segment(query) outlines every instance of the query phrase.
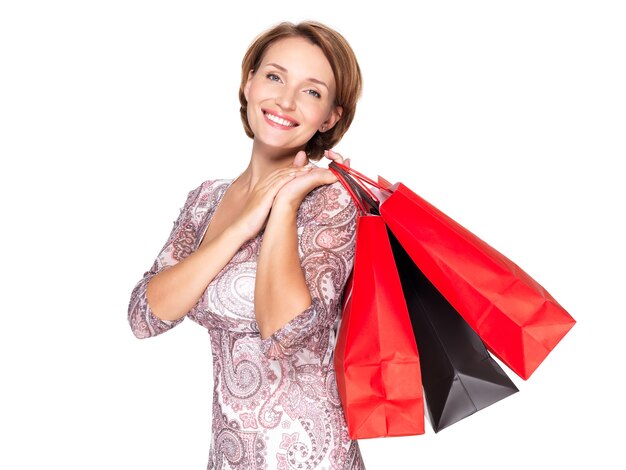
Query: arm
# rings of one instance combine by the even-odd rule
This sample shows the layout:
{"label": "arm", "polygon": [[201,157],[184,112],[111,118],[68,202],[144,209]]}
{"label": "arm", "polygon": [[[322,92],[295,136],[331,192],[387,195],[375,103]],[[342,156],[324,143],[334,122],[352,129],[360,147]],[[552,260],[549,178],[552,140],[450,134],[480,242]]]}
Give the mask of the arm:
{"label": "arm", "polygon": [[356,222],[356,210],[345,188],[339,182],[323,187],[311,194],[311,199],[304,204],[299,225],[290,210],[274,205],[279,211],[272,210],[264,236],[257,264],[257,273],[255,293],[255,311],[262,339],[262,347],[266,355],[275,358],[291,354],[313,341],[318,333],[333,326],[341,307],[340,302],[344,287],[352,268]]}
{"label": "arm", "polygon": [[273,205],[263,238],[263,242],[257,262],[257,268],[255,290],[255,315],[262,339],[266,339],[291,320],[300,312],[311,305],[312,301],[310,293],[304,277],[298,252],[297,217],[297,209],[290,205],[281,203]]}
{"label": "arm", "polygon": [[146,291],[147,301],[154,315],[162,320],[176,321],[184,317],[197,303],[209,284],[232,258],[248,237],[236,226],[232,225],[228,227],[220,234],[177,263],[159,272],[150,279]]}
{"label": "arm", "polygon": [[128,317],[132,330],[138,338],[154,336],[170,329],[181,321],[186,314],[195,306],[208,285],[230,260],[245,241],[257,235],[266,221],[276,194],[284,184],[296,178],[292,167],[275,170],[265,179],[256,185],[237,220],[219,235],[194,251],[198,229],[195,213],[201,198],[210,182],[206,182],[198,188],[190,193],[178,219],[175,223],[169,238],[150,270],[146,272],[131,294]]}
{"label": "arm", "polygon": [[149,271],[145,272],[143,277],[133,289],[128,309],[128,320],[134,334],[139,338],[146,338],[165,332],[180,323],[187,312],[192,309],[210,282],[230,259],[243,242],[236,228],[232,227],[197,251],[192,253],[196,240],[197,229],[193,215],[205,186],[211,183],[207,182],[189,193],[185,204],[166,242]]}

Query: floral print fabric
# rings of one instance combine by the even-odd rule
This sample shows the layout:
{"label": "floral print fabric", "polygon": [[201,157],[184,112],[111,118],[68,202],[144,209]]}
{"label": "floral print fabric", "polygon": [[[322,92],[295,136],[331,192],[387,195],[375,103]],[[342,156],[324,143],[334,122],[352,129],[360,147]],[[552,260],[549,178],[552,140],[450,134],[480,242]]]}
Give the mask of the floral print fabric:
{"label": "floral print fabric", "polygon": [[[342,293],[353,264],[356,221],[356,210],[345,188],[339,182],[316,188],[304,198],[297,215],[299,256],[313,302],[310,306],[266,340],[261,340],[254,313],[254,294],[256,262],[263,238],[263,231],[245,243],[209,285],[195,307],[186,316],[208,329],[214,365],[214,382],[212,429],[208,469],[258,470],[263,469],[330,469],[341,470],[364,469],[357,442],[350,440],[338,395],[333,366],[333,352],[340,320]],[[146,299],[147,284],[154,275],[181,260],[197,249],[226,190],[234,180],[211,180],[203,183],[189,194],[169,238],[153,264],[132,291],[128,314],[130,325],[136,337],[145,338],[161,334],[183,321],[163,321],[153,315]]]}

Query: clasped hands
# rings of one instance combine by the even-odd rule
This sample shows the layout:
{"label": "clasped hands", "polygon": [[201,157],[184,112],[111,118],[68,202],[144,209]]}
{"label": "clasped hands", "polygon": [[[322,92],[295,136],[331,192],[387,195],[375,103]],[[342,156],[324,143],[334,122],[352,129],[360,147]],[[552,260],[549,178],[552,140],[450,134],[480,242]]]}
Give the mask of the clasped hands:
{"label": "clasped hands", "polygon": [[[285,204],[289,206],[292,210],[297,210],[303,200],[310,191],[321,185],[331,184],[337,181],[337,177],[327,168],[317,168],[310,165],[304,151],[298,151],[291,166],[287,168],[287,174],[289,179],[283,184],[277,192],[274,201],[273,206]],[[326,150],[323,155],[330,160],[345,164],[349,166],[349,159],[345,159],[339,154],[331,150]]]}
{"label": "clasped hands", "polygon": [[[246,203],[239,220],[247,237],[254,238],[265,225],[271,213],[276,214],[295,213],[308,193],[319,186],[336,182],[337,178],[328,168],[317,168],[310,165],[304,151],[299,151],[290,166],[275,170],[256,184]],[[349,165],[349,159],[345,159],[339,154],[331,150],[326,150],[323,155],[330,160]]]}

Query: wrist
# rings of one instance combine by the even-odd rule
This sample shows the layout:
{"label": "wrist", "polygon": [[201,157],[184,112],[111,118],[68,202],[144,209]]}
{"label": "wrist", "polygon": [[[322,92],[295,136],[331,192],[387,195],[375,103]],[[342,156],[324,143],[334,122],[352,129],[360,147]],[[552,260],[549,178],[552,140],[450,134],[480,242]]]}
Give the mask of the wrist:
{"label": "wrist", "polygon": [[251,230],[243,223],[235,222],[225,228],[224,231],[217,237],[222,237],[226,240],[236,241],[240,246],[250,239],[255,237],[257,233],[251,233]]}
{"label": "wrist", "polygon": [[294,215],[295,216],[302,202],[301,198],[296,200],[282,197],[276,197],[272,206],[271,214],[279,213],[284,216]]}

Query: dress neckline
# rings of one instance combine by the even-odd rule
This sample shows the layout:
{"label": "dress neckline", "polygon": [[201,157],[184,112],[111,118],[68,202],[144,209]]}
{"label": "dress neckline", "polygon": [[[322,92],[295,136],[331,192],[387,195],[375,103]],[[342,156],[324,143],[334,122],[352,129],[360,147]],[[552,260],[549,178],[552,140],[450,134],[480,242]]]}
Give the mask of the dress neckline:
{"label": "dress neckline", "polygon": [[232,185],[242,174],[233,179],[227,180],[226,187],[217,201],[213,209],[208,211],[207,212],[207,218],[205,221],[206,226],[202,232],[201,236],[197,238],[195,249],[196,250],[200,247],[207,233],[216,212],[220,206],[228,190]]}

